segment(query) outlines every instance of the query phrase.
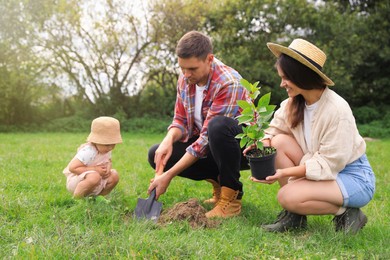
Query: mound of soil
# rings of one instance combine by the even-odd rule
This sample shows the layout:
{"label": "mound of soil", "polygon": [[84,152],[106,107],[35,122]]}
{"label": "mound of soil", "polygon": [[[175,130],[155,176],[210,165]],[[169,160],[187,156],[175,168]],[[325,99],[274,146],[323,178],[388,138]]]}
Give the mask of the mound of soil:
{"label": "mound of soil", "polygon": [[193,198],[187,201],[175,204],[174,207],[162,212],[159,218],[158,223],[163,225],[168,224],[174,221],[187,221],[192,228],[212,228],[217,227],[220,223],[219,221],[207,219],[205,215],[206,209],[200,205],[197,199]]}

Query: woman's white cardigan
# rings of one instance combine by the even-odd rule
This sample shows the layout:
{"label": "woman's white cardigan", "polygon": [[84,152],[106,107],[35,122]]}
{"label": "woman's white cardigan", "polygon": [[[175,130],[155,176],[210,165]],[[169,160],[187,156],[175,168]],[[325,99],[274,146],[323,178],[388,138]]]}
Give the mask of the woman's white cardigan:
{"label": "woman's white cardigan", "polygon": [[359,133],[349,104],[340,96],[328,88],[326,88],[318,102],[318,106],[313,115],[311,125],[311,147],[307,147],[304,136],[302,121],[296,128],[292,129],[287,122],[286,111],[286,106],[289,99],[283,101],[280,108],[276,111],[269,128],[265,132],[267,137],[271,138],[280,133],[292,135],[303,150],[304,155],[299,164],[306,164],[306,178],[313,180],[334,180],[337,174],[348,164],[354,161],[363,155],[366,149],[366,145],[364,140]]}

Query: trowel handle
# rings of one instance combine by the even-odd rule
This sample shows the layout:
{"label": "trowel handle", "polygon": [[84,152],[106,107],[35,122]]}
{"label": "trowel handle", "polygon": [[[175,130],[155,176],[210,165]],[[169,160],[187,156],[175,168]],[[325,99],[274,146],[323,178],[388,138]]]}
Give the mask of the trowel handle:
{"label": "trowel handle", "polygon": [[159,176],[160,174],[161,176],[164,171],[164,166],[161,162],[160,165],[157,169],[156,174],[157,175]]}
{"label": "trowel handle", "polygon": [[156,196],[156,188],[154,188],[151,192],[149,196],[148,200],[155,200]]}
{"label": "trowel handle", "polygon": [[146,202],[146,206],[148,210],[149,212],[151,208],[154,200],[155,200],[156,196],[156,188],[154,188],[151,192]]}

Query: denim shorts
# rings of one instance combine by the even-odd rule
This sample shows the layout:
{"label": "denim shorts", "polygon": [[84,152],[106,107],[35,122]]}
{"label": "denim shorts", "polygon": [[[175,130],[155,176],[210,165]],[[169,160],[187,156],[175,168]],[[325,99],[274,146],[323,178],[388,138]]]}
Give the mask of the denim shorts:
{"label": "denim shorts", "polygon": [[370,165],[366,155],[365,154],[355,161],[347,165],[337,176],[336,180],[339,186],[343,196],[343,207],[351,207],[360,208],[366,205],[373,197],[375,190],[375,176],[373,171]]}

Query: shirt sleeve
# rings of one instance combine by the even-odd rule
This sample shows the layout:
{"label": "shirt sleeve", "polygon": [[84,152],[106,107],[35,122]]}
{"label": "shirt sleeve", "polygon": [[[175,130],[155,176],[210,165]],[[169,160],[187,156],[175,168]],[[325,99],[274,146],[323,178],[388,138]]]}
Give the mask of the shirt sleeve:
{"label": "shirt sleeve", "polygon": [[188,125],[187,113],[184,106],[183,101],[180,85],[183,84],[182,74],[178,81],[176,99],[174,111],[174,116],[171,124],[169,125],[168,130],[172,128],[176,128],[180,129],[182,134],[182,138],[180,141],[186,142],[189,138],[188,134],[189,132],[187,125]]}
{"label": "shirt sleeve", "polygon": [[83,163],[84,165],[89,166],[94,160],[97,154],[97,150],[91,145],[86,145],[80,149],[79,150],[76,155],[75,157]]}
{"label": "shirt sleeve", "polygon": [[287,107],[288,99],[282,102],[280,107],[274,114],[274,116],[270,123],[269,127],[264,131],[265,133],[265,138],[273,139],[272,138],[272,137],[278,134],[285,134],[292,135],[292,133],[289,127],[288,128],[287,115],[286,111]]}

